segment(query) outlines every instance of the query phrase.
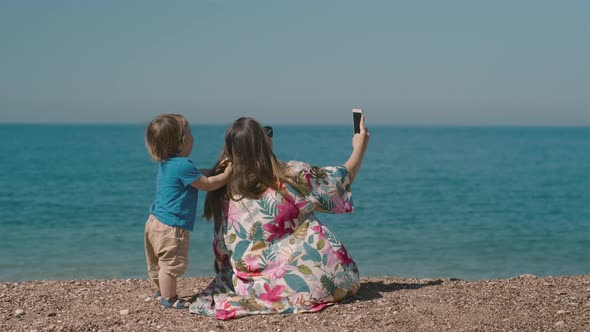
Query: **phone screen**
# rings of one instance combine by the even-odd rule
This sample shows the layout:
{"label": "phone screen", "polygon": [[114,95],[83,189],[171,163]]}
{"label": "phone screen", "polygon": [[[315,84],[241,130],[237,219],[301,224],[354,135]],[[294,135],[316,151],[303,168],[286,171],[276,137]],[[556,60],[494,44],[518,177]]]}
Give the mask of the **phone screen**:
{"label": "phone screen", "polygon": [[362,115],[362,111],[358,110],[354,109],[356,110],[353,110],[353,117],[354,131],[355,135],[356,133],[360,133],[360,122]]}

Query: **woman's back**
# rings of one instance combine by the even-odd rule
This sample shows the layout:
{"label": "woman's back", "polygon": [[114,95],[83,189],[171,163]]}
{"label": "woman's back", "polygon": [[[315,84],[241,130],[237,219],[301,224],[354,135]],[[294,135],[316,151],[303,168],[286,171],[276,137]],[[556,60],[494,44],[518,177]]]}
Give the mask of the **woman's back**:
{"label": "woman's back", "polygon": [[[203,313],[217,288],[219,297],[215,302],[230,303],[224,312],[216,311],[209,314],[220,315],[240,315],[267,312],[299,312],[319,310],[328,304],[340,301],[355,293],[359,287],[358,269],[344,247],[332,232],[317,220],[314,211],[337,213],[353,212],[347,172],[344,167],[315,168],[302,163],[289,162],[290,169],[306,179],[308,186],[305,197],[289,184],[281,184],[279,191],[269,188],[257,199],[244,198],[229,201],[226,221],[218,231],[214,242],[217,268],[220,272],[214,286],[200,304],[198,300],[191,308],[192,311]],[[232,291],[227,297],[220,292],[223,288]],[[245,307],[235,303],[248,303]],[[227,309],[234,313],[227,313]]]}
{"label": "woman's back", "polygon": [[225,189],[208,194],[205,206],[205,217],[215,219],[215,236],[213,245],[216,258],[216,278],[197,298],[190,308],[191,312],[223,319],[261,313],[288,313],[317,311],[330,304],[342,301],[356,293],[360,287],[358,268],[342,244],[315,216],[315,212],[350,213],[353,209],[350,190],[350,184],[358,172],[368,140],[368,134],[361,118],[361,133],[353,136],[353,150],[350,157],[343,166],[319,168],[299,162],[280,163],[272,151],[270,139],[257,121],[251,118],[238,118],[227,131],[222,159],[233,162],[232,178]]}

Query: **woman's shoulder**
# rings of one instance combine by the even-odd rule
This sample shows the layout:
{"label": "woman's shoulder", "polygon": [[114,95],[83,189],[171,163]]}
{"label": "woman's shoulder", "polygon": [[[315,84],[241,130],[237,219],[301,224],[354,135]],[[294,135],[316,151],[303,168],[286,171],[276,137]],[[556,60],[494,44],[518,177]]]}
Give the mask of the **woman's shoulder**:
{"label": "woman's shoulder", "polygon": [[279,192],[272,188],[268,188],[258,197],[243,197],[235,195],[229,199],[228,206],[234,211],[237,209],[247,211],[251,211],[261,206],[261,204],[268,204],[269,200],[271,202],[276,200],[280,200],[282,197]]}
{"label": "woman's shoulder", "polygon": [[286,174],[293,176],[301,173],[302,171],[308,173],[324,173],[342,175],[340,176],[346,175],[347,171],[345,167],[340,165],[336,166],[328,166],[320,167],[313,165],[300,161],[290,161],[285,163]]}
{"label": "woman's shoulder", "polygon": [[306,170],[310,170],[311,166],[305,162],[292,160],[285,163],[286,169],[288,174],[294,174],[301,173],[299,172]]}

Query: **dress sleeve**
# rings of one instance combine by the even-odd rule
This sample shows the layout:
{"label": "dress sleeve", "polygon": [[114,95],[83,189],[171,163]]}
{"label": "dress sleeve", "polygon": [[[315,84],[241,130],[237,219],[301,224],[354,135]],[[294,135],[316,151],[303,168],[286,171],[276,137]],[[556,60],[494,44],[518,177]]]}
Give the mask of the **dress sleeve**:
{"label": "dress sleeve", "polygon": [[198,170],[191,160],[187,159],[181,163],[179,170],[179,176],[180,180],[184,186],[189,186],[193,182],[198,179],[202,176],[201,172]]}
{"label": "dress sleeve", "polygon": [[306,199],[314,204],[314,211],[338,214],[339,213],[352,213],[354,209],[350,187],[350,180],[348,170],[343,166],[333,166],[323,167],[311,166],[303,162],[291,161],[287,163],[288,174],[292,177],[299,179],[299,181],[305,180],[307,183]]}

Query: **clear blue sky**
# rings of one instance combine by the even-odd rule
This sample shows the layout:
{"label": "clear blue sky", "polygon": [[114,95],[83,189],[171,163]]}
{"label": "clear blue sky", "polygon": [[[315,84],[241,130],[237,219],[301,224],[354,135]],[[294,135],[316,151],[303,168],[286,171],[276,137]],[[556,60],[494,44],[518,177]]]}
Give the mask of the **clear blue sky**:
{"label": "clear blue sky", "polygon": [[0,122],[74,122],[145,123],[160,112],[181,112],[193,123],[229,123],[238,116],[253,116],[266,123],[350,123],[350,108],[363,107],[371,124],[590,125],[590,10],[588,1],[276,1],[5,1],[0,2]]}

